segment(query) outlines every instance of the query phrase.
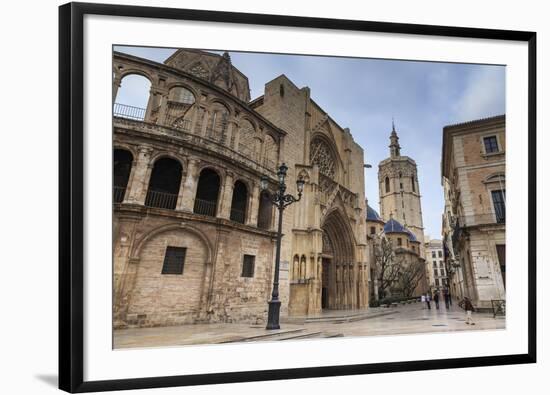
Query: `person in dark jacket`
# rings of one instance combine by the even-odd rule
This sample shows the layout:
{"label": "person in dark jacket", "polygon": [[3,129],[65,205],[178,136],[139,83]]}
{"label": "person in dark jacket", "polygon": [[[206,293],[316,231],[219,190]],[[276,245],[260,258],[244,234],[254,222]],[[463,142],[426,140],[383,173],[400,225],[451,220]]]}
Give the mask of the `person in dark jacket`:
{"label": "person in dark jacket", "polygon": [[436,290],[434,296],[434,300],[436,308],[437,309],[439,309],[439,290]]}
{"label": "person in dark jacket", "polygon": [[471,325],[475,325],[472,318],[472,312],[474,311],[474,307],[471,301],[468,297],[464,297],[459,304],[459,306],[465,310],[466,314],[466,324]]}

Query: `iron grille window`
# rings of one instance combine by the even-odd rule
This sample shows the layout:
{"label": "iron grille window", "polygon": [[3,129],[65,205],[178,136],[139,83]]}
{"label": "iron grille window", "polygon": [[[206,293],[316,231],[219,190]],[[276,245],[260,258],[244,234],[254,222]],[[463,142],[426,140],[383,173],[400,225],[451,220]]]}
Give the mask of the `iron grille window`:
{"label": "iron grille window", "polygon": [[432,258],[436,258],[436,252],[434,251],[432,251]]}
{"label": "iron grille window", "polygon": [[161,274],[183,274],[184,265],[186,253],[186,248],[180,247],[167,246]]}
{"label": "iron grille window", "polygon": [[498,144],[496,136],[487,136],[489,137],[484,137],[485,154],[486,153],[494,153],[499,152]]}
{"label": "iron grille window", "polygon": [[376,233],[376,231],[375,227],[370,227],[370,234],[372,235]]}
{"label": "iron grille window", "polygon": [[251,255],[244,255],[243,257],[243,261],[242,272],[241,277],[252,277],[254,276],[255,256]]}
{"label": "iron grille window", "polygon": [[438,255],[441,259],[442,255],[442,251],[440,249],[438,252]]}
{"label": "iron grille window", "polygon": [[398,246],[402,246],[402,239],[401,238],[397,238],[397,244]]}

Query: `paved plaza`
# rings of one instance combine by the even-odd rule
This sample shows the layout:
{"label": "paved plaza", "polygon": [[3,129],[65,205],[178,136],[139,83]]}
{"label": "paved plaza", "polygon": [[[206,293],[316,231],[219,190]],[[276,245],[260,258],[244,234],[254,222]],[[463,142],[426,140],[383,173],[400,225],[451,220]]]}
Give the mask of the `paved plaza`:
{"label": "paved plaza", "polygon": [[161,347],[200,344],[215,344],[237,342],[301,340],[311,338],[327,338],[347,336],[368,336],[476,330],[496,330],[505,328],[505,317],[495,317],[490,313],[473,313],[474,325],[465,324],[465,312],[454,304],[448,311],[443,304],[437,310],[433,304],[430,311],[421,302],[389,308],[378,308],[360,311],[328,311],[319,316],[302,319],[298,317],[281,323],[281,330],[266,331],[264,325],[234,324],[200,324],[163,327],[114,330],[114,348]]}

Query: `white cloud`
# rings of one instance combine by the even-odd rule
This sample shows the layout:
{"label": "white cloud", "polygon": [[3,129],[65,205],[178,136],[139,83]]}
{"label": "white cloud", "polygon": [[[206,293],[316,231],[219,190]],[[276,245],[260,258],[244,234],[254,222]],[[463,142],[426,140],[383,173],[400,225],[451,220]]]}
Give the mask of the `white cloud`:
{"label": "white cloud", "polygon": [[462,96],[457,103],[455,107],[455,119],[452,121],[463,122],[501,114],[505,112],[505,72],[504,68],[499,72],[495,72],[494,67],[481,67],[472,72],[467,80]]}

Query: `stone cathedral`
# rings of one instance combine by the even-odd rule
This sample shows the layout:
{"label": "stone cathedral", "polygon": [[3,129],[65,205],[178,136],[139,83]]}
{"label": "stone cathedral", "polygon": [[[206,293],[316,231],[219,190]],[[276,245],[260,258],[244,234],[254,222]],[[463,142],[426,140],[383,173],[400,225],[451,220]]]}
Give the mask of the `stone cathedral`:
{"label": "stone cathedral", "polygon": [[425,259],[424,242],[424,230],[422,217],[421,200],[418,179],[416,162],[410,157],[401,155],[401,149],[398,136],[393,123],[390,138],[390,156],[379,163],[378,179],[379,183],[380,209],[382,219],[386,222],[392,218],[402,224],[407,229],[411,231],[420,244],[420,256]]}
{"label": "stone cathedral", "polygon": [[[296,195],[296,180],[299,176],[306,182],[302,199],[284,211],[280,280],[281,317],[315,315],[326,309],[360,309],[368,307],[368,255],[366,251],[366,217],[363,150],[354,140],[349,129],[341,126],[315,102],[309,88],[297,86],[283,74],[266,83],[263,95],[251,100],[247,76],[234,66],[228,53],[221,55],[195,50],[178,50],[163,63],[115,52],[113,56],[113,154],[114,162],[113,189],[114,327],[139,327],[206,322],[234,322],[261,323],[265,321],[273,282],[277,215],[267,195],[261,192],[259,182],[263,175],[269,178],[271,191],[277,186],[277,166],[284,162],[288,167],[287,192]],[[144,77],[150,86],[146,108],[140,108],[118,101],[128,76]],[[403,184],[416,178],[416,169],[403,159]],[[423,222],[404,209],[410,228],[421,232]],[[399,156],[398,150],[387,168],[393,193],[399,182],[390,170]],[[387,213],[402,202],[387,195]],[[407,185],[407,197],[411,200],[419,194]]]}

